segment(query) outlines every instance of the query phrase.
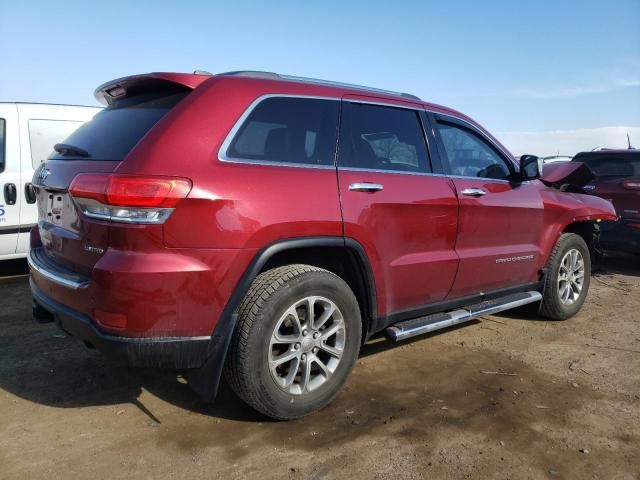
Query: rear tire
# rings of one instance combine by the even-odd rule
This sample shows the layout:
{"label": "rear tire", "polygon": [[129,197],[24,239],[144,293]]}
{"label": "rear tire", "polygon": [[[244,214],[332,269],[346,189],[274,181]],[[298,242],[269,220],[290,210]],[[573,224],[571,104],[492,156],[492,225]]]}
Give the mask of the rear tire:
{"label": "rear tire", "polygon": [[336,396],[347,379],[358,356],[362,333],[361,317],[357,301],[349,286],[339,277],[329,271],[307,265],[287,265],[263,272],[254,281],[240,307],[238,324],[233,335],[225,367],[225,376],[230,386],[243,401],[260,412],[274,419],[285,420],[299,418],[324,407]]}
{"label": "rear tire", "polygon": [[553,320],[565,320],[576,314],[581,308],[586,298],[590,284],[591,268],[591,260],[589,248],[581,236],[571,233],[563,233],[558,240],[546,267],[547,275],[541,308],[541,315]]}

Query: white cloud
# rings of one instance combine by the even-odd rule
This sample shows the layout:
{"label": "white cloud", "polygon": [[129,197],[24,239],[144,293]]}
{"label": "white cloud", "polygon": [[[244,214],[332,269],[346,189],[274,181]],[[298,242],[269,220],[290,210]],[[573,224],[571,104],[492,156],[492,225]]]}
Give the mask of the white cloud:
{"label": "white cloud", "polygon": [[627,132],[630,136],[632,146],[640,149],[640,127],[612,126],[613,127],[590,128],[529,132],[500,132],[495,135],[514,155],[533,154],[540,156],[563,155],[573,155],[581,151],[589,151],[597,147],[618,148],[627,148]]}

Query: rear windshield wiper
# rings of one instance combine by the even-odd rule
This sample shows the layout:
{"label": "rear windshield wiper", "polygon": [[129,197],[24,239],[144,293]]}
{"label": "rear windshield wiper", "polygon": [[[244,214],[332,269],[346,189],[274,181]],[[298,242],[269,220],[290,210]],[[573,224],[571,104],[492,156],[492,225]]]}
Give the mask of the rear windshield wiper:
{"label": "rear windshield wiper", "polygon": [[59,144],[54,145],[54,150],[58,153],[63,156],[69,156],[88,157],[90,156],[89,152],[79,147],[72,145],[59,143]]}

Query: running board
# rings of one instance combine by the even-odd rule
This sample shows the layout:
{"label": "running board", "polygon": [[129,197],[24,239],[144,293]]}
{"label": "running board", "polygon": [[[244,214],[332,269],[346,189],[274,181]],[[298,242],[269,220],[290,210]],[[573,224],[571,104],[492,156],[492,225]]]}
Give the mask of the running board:
{"label": "running board", "polygon": [[386,328],[385,335],[389,340],[398,341],[446,328],[472,320],[481,316],[495,313],[543,300],[542,295],[537,290],[513,294],[492,300],[488,300],[483,302],[447,312],[438,313],[397,323]]}

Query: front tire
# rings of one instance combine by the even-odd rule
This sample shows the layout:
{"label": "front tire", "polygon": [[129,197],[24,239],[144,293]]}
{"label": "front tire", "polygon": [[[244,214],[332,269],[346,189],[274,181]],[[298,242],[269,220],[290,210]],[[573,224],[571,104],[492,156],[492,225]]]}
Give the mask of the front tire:
{"label": "front tire", "polygon": [[286,420],[298,418],[325,407],[336,396],[347,379],[358,356],[362,334],[362,324],[357,300],[348,285],[339,277],[329,271],[307,265],[288,265],[263,272],[255,279],[240,308],[238,324],[233,335],[225,368],[225,377],[232,388],[243,401],[260,412],[275,419]]}
{"label": "front tire", "polygon": [[565,320],[576,314],[581,308],[586,298],[590,284],[591,268],[591,260],[589,248],[581,236],[571,233],[564,233],[560,237],[547,264],[547,276],[541,308],[542,315],[553,320]]}

